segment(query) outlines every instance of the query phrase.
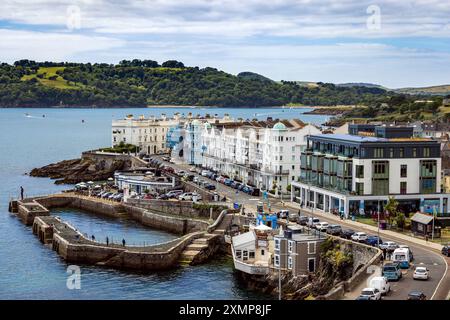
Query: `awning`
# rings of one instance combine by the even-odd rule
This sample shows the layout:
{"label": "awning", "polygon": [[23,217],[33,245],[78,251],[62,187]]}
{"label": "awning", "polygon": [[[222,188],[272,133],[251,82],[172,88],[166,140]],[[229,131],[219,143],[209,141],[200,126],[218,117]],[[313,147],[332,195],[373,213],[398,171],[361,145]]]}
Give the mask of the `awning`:
{"label": "awning", "polygon": [[427,215],[428,214],[419,213],[415,213],[411,220],[412,221],[423,224],[427,225],[433,220],[433,216]]}

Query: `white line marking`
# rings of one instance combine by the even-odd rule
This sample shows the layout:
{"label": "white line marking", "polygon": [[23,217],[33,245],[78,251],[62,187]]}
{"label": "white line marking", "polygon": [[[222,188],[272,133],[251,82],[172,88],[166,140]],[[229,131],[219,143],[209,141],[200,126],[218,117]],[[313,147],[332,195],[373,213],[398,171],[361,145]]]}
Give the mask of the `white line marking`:
{"label": "white line marking", "polygon": [[431,298],[429,299],[432,300],[433,300],[434,297],[441,284],[445,277],[447,273],[448,269],[448,265],[446,260],[443,256],[439,255],[439,256],[444,262],[446,266],[445,271],[437,286],[436,287],[436,288]]}

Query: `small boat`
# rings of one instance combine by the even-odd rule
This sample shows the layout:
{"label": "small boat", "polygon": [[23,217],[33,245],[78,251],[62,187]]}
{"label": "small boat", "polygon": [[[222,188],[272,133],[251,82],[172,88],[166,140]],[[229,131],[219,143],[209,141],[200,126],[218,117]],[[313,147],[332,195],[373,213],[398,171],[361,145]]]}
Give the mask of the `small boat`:
{"label": "small boat", "polygon": [[83,118],[81,122],[84,123],[85,122]]}
{"label": "small boat", "polygon": [[45,118],[45,114],[43,114],[42,117]]}

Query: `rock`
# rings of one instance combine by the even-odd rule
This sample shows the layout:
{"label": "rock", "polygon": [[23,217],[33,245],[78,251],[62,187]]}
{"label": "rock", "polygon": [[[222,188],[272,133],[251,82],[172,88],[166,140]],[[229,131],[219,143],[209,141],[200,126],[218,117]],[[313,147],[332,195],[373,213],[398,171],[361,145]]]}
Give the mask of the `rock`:
{"label": "rock", "polygon": [[41,168],[35,168],[30,172],[30,176],[37,177],[47,177],[56,180],[54,184],[75,184],[84,181],[102,181],[106,180],[113,175],[116,170],[125,170],[131,168],[131,161],[125,160],[116,160],[107,163],[106,161],[102,160],[96,161],[88,158],[86,159],[78,159],[66,160],[48,165]]}

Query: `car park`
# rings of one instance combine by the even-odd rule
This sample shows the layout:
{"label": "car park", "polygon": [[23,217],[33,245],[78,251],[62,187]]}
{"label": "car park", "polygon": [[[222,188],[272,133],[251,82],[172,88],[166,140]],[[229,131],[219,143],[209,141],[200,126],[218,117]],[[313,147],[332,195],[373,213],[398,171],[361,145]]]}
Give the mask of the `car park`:
{"label": "car park", "polygon": [[370,279],[369,283],[369,287],[378,289],[381,293],[382,295],[386,295],[390,290],[390,283],[389,283],[387,278],[383,276],[377,276]]}
{"label": "car park", "polygon": [[419,291],[411,291],[408,295],[407,301],[408,300],[426,300],[426,296],[423,292]]}
{"label": "car park", "polygon": [[402,272],[400,267],[398,263],[387,263],[389,264],[385,264],[383,267],[382,275],[388,279],[389,281],[392,280],[396,280],[396,281],[402,278]]}
{"label": "car park", "polygon": [[327,222],[320,222],[314,227],[318,230],[322,232],[325,232],[327,229],[329,225],[329,223]]}
{"label": "car park", "polygon": [[350,240],[353,234],[355,234],[355,231],[351,229],[344,229],[341,234],[341,238],[348,239]]}
{"label": "car park", "polygon": [[359,242],[364,242],[366,241],[368,236],[367,235],[366,233],[362,232],[357,232],[355,233],[351,236],[351,240]]}
{"label": "car park", "polygon": [[449,257],[450,257],[450,244],[448,244],[442,247],[444,248],[441,249],[441,253],[446,256]]}
{"label": "car park", "polygon": [[342,227],[340,225],[332,224],[327,227],[326,232],[328,234],[337,236],[341,235],[342,231]]}
{"label": "car park", "polygon": [[429,278],[429,271],[426,267],[422,267],[418,266],[420,267],[416,267],[413,274],[413,279],[416,280],[428,280]]}
{"label": "car park", "polygon": [[365,296],[369,297],[369,300],[381,300],[381,291],[376,288],[364,288],[361,292],[360,296]]}

